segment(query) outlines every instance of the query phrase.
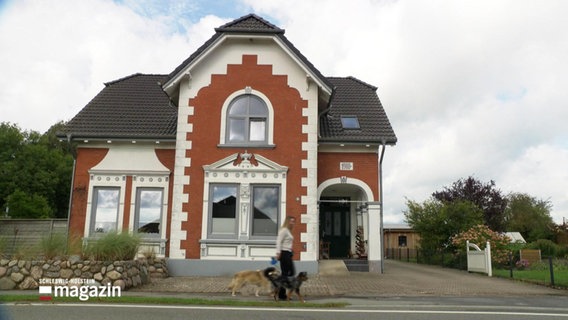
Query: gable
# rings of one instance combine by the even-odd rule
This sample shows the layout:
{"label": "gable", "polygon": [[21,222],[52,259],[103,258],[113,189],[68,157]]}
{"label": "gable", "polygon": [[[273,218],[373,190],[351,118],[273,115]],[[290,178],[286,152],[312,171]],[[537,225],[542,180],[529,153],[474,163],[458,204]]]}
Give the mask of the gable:
{"label": "gable", "polygon": [[243,153],[236,153],[224,158],[209,165],[204,165],[203,168],[206,174],[211,173],[220,173],[242,171],[261,173],[266,173],[285,174],[288,170],[288,168],[257,154],[251,154],[246,151]]}
{"label": "gable", "polygon": [[[325,93],[328,98],[333,88],[327,80],[284,36],[284,30],[278,28],[252,13],[215,29],[216,33],[195,52],[191,55],[170,74],[163,85],[165,91],[171,96],[177,96],[180,83],[185,82],[188,78],[192,79],[199,65],[209,63],[214,59],[207,59],[207,57],[213,54],[226,42],[229,42],[229,46],[236,43],[244,44],[246,48],[240,51],[246,54],[259,53],[264,53],[262,49],[259,51],[252,48],[262,44],[277,47],[289,60],[293,61],[302,72],[304,81],[305,82],[313,81]],[[282,68],[281,74],[288,74],[289,68]],[[260,54],[259,60],[264,64],[262,54]],[[229,60],[229,63],[235,63],[235,60]],[[277,52],[272,49],[272,53]]]}
{"label": "gable", "polygon": [[89,173],[101,173],[138,174],[169,174],[170,170],[161,163],[156,154],[154,146],[150,145],[138,145],[134,146],[130,145],[112,146],[103,160],[95,166],[89,170]]}

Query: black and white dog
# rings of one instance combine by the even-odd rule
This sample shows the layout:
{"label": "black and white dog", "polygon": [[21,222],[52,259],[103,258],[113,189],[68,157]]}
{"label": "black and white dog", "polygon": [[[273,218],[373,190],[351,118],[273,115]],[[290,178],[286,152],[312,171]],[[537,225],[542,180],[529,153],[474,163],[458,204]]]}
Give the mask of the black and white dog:
{"label": "black and white dog", "polygon": [[303,282],[308,280],[307,272],[300,272],[297,276],[287,277],[283,277],[278,274],[268,272],[267,273],[265,269],[265,276],[271,281],[273,289],[273,297],[275,301],[278,301],[278,293],[282,287],[283,288],[286,289],[287,297],[287,301],[291,301],[290,300],[292,293],[296,293],[302,303],[306,302],[300,292],[300,288]]}

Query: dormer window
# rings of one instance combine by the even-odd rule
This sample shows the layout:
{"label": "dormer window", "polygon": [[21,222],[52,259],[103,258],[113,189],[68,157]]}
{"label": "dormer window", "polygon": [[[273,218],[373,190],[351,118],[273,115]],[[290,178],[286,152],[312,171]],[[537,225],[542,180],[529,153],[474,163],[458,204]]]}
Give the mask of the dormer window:
{"label": "dormer window", "polygon": [[226,144],[267,144],[268,116],[268,109],[264,101],[255,95],[249,94],[237,96],[230,104],[227,111],[227,129]]}
{"label": "dormer window", "polygon": [[342,128],[345,129],[360,129],[359,121],[357,116],[341,116],[341,120]]}

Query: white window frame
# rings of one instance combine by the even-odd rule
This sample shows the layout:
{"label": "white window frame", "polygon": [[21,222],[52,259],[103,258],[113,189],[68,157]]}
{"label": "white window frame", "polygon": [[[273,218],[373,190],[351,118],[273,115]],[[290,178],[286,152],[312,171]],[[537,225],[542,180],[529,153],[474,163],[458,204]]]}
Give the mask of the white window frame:
{"label": "white window frame", "polygon": [[96,209],[95,196],[95,191],[98,189],[103,189],[107,188],[110,189],[115,188],[119,190],[119,201],[116,232],[121,233],[124,219],[124,209],[126,178],[124,175],[100,174],[90,174],[90,179],[91,183],[89,185],[88,198],[84,231],[85,237],[94,237],[101,236],[93,232],[92,224],[94,223],[94,210]]}
{"label": "white window frame", "polygon": [[281,217],[281,206],[279,205],[277,206],[276,221],[276,228],[274,234],[270,235],[260,234],[254,234],[254,204],[255,200],[254,191],[257,188],[271,188],[269,187],[277,188],[278,196],[278,204],[282,203],[281,194],[281,185],[277,184],[265,183],[267,184],[251,184],[251,200],[250,213],[249,215],[250,219],[249,224],[250,222],[250,237],[254,239],[267,239],[265,238],[271,239],[276,237],[278,233],[278,230],[282,222]]}
{"label": "white window frame", "polygon": [[[203,191],[204,192],[202,220],[202,241],[220,239],[211,236],[210,231],[210,210],[211,204],[210,195],[211,185],[220,184],[233,184],[238,185],[237,214],[237,231],[236,240],[245,243],[250,240],[258,240],[275,239],[277,235],[271,236],[252,236],[252,207],[253,203],[252,194],[252,189],[256,186],[277,186],[279,189],[279,202],[278,221],[279,227],[284,218],[286,207],[287,168],[279,165],[257,154],[254,155],[259,166],[251,166],[248,160],[244,160],[238,165],[234,167],[233,162],[242,154],[238,153],[227,157],[213,164],[204,166],[205,173]],[[236,239],[232,238],[226,240],[231,241]]]}
{"label": "white window frame", "polygon": [[[138,234],[142,238],[160,238],[164,227],[165,227],[162,222],[163,214],[163,202],[164,192],[162,188],[146,187],[140,187],[136,189],[135,198],[135,206],[133,228],[133,233]],[[159,207],[159,214],[158,218],[159,228],[157,233],[141,232],[138,230],[141,228],[139,227],[142,207],[142,193],[147,191],[160,192]]]}
{"label": "white window frame", "polygon": [[[207,231],[208,235],[207,238],[212,239],[237,239],[238,235],[239,217],[239,201],[240,185],[237,183],[213,183],[209,185],[208,192],[209,192],[208,197],[209,198],[208,205],[208,213],[207,224],[208,226]],[[232,233],[215,233],[213,230],[213,200],[211,197],[213,190],[215,186],[220,186],[233,187],[236,189],[235,210],[235,222],[234,227]]]}
{"label": "white window frame", "polygon": [[[138,203],[137,204],[138,199],[139,189],[162,189],[161,225],[159,239],[166,239],[167,216],[169,193],[169,176],[163,175],[132,175],[132,193],[130,207],[129,231],[134,234],[136,233],[136,219]],[[159,237],[151,236],[143,236],[145,234],[141,232],[142,238],[152,239],[156,239]]]}
{"label": "white window frame", "polygon": [[[257,147],[274,147],[274,141],[273,137],[274,133],[274,109],[268,97],[261,92],[248,87],[244,89],[236,91],[229,95],[223,104],[221,111],[220,131],[219,146],[238,147],[248,147],[252,146]],[[241,143],[233,143],[229,142],[228,122],[229,118],[228,113],[231,103],[240,96],[249,94],[261,99],[265,103],[268,112],[265,125],[266,127],[266,140],[261,142],[249,141],[244,141]]]}
{"label": "white window frame", "polygon": [[[93,198],[92,202],[93,202],[91,217],[91,227],[89,232],[90,236],[95,237],[104,236],[105,234],[117,232],[120,229],[118,224],[118,220],[120,205],[120,200],[121,192],[120,188],[114,187],[94,187],[92,196]],[[105,231],[98,232],[96,226],[97,221],[99,214],[98,209],[98,205],[100,201],[99,195],[99,191],[115,191],[118,193],[116,201],[117,201],[115,211],[112,215],[114,216],[114,228]]]}

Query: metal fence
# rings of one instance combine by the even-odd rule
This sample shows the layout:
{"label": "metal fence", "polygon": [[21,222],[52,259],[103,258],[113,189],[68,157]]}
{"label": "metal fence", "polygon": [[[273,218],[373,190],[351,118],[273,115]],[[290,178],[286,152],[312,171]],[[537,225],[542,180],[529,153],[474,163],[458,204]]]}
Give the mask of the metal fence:
{"label": "metal fence", "polygon": [[[540,258],[540,251],[538,258],[534,261],[527,259],[530,250],[525,250],[522,260],[518,252],[509,254],[509,262],[504,265],[493,265],[493,276],[508,277],[520,280],[538,283],[557,287],[568,288],[568,259],[564,258],[544,257]],[[467,254],[460,252],[452,252],[445,250],[428,250],[405,248],[386,248],[385,253],[386,259],[390,259],[423,264],[436,265],[444,267],[463,270],[467,270]]]}
{"label": "metal fence", "polygon": [[464,270],[467,270],[467,257],[465,253],[456,253],[441,249],[432,251],[428,250],[409,248],[400,247],[398,248],[386,248],[385,253],[386,259],[390,259],[425,264],[438,265],[440,266]]}
{"label": "metal fence", "polygon": [[406,261],[409,262],[411,261],[416,262],[418,253],[418,250],[416,249],[405,247],[400,247],[396,248],[387,248],[385,251],[385,255],[387,259],[398,260]]}
{"label": "metal fence", "polygon": [[20,250],[36,246],[40,243],[42,239],[50,237],[56,234],[62,234],[66,235],[68,228],[67,219],[0,219],[0,255],[11,255],[15,254]]}
{"label": "metal fence", "polygon": [[545,257],[531,261],[523,259],[516,260],[512,254],[509,257],[509,264],[508,268],[509,277],[512,278],[534,282],[554,286],[568,287],[568,259],[555,258],[551,256]]}

